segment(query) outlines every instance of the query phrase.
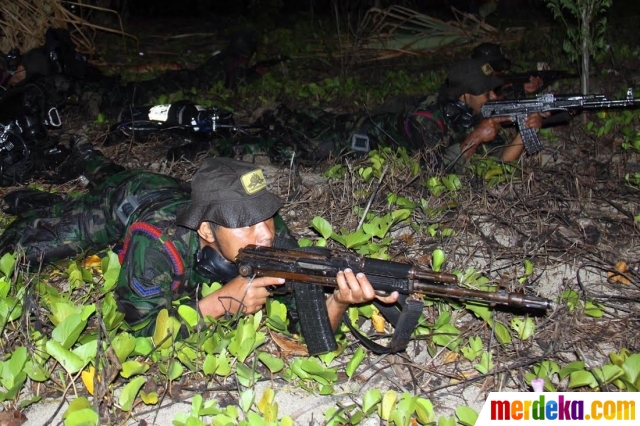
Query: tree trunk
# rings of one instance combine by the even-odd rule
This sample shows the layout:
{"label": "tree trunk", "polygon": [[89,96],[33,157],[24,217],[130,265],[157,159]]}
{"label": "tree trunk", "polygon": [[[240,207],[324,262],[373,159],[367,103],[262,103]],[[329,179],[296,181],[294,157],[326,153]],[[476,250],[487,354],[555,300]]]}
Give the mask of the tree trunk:
{"label": "tree trunk", "polygon": [[589,35],[591,12],[590,7],[592,2],[585,2],[581,11],[582,15],[581,24],[582,57],[581,89],[583,94],[588,94],[589,88],[589,72],[590,60]]}

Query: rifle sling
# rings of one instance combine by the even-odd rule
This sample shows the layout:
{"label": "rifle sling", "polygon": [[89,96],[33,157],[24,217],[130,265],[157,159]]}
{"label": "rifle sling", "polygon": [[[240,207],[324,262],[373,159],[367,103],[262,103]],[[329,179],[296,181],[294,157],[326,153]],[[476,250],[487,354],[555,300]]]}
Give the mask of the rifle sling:
{"label": "rifle sling", "polygon": [[400,304],[404,307],[400,312],[394,307],[375,303],[376,307],[380,310],[383,315],[388,320],[395,326],[395,329],[388,346],[383,346],[375,342],[356,329],[351,322],[346,311],[343,317],[343,320],[349,329],[358,340],[368,349],[377,354],[390,354],[400,352],[406,349],[411,337],[411,335],[417,326],[423,312],[424,304],[421,300],[401,296]]}

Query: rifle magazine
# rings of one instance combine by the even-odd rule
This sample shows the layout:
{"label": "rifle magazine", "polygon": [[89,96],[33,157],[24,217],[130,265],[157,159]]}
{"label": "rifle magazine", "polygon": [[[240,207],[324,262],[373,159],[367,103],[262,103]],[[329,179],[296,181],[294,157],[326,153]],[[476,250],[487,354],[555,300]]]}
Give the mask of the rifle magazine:
{"label": "rifle magazine", "polygon": [[335,350],[337,346],[326,308],[324,291],[322,286],[313,284],[301,283],[294,283],[293,286],[302,334],[304,337],[310,355],[312,356],[321,354]]}

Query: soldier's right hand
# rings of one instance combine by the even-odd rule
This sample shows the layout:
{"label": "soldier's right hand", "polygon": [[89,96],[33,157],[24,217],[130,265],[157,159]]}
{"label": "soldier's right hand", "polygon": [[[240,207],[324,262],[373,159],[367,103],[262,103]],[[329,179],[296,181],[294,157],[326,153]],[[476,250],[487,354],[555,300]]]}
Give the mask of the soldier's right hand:
{"label": "soldier's right hand", "polygon": [[497,136],[498,133],[501,128],[503,123],[512,121],[510,117],[495,117],[491,118],[487,118],[482,120],[475,129],[470,135],[469,137],[473,137],[478,143],[485,143],[493,141]]}
{"label": "soldier's right hand", "polygon": [[282,278],[265,277],[255,278],[249,278],[241,276],[237,276],[219,289],[206,297],[199,302],[199,308],[202,315],[217,318],[222,317],[225,313],[234,314],[240,312],[247,314],[251,314],[260,310],[266,302],[266,299],[271,296],[268,287],[275,285],[282,285],[286,281]]}

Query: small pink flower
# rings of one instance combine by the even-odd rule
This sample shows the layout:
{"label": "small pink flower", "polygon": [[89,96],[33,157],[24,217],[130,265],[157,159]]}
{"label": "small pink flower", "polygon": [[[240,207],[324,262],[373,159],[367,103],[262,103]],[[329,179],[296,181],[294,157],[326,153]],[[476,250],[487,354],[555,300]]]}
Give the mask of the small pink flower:
{"label": "small pink flower", "polygon": [[531,385],[533,389],[534,392],[544,392],[544,386],[545,382],[544,379],[540,378],[537,378],[532,380]]}

